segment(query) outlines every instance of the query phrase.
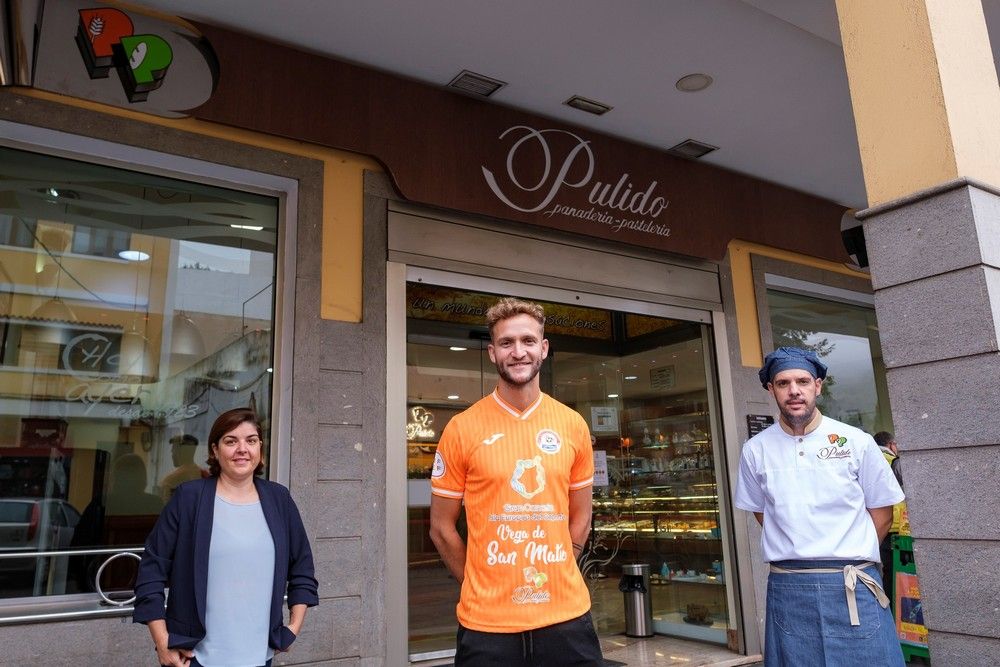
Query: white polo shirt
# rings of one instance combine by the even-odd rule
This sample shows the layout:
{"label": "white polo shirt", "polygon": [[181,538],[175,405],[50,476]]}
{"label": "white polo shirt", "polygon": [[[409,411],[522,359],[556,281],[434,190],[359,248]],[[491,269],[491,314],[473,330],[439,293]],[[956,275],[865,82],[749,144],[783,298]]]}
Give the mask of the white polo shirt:
{"label": "white polo shirt", "polygon": [[734,503],[737,508],[764,514],[762,537],[763,560],[767,562],[795,559],[839,559],[880,561],[878,536],[866,508],[888,507],[904,500],[904,495],[888,464],[871,436],[857,428],[823,416],[817,428],[804,436],[791,436],[776,423],[749,440],[743,447]]}

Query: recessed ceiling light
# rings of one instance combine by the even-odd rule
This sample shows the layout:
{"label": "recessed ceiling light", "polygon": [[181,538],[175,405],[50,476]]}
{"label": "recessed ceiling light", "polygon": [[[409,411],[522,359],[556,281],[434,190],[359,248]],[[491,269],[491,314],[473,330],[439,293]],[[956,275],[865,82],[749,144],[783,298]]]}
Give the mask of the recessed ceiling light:
{"label": "recessed ceiling light", "polygon": [[638,379],[637,376],[633,375],[628,375],[623,378],[626,380],[634,380]]}
{"label": "recessed ceiling light", "polygon": [[688,139],[668,149],[668,153],[682,157],[693,159],[698,159],[711,152],[718,150],[718,147],[701,142],[692,139]]}
{"label": "recessed ceiling light", "polygon": [[454,395],[449,395],[446,397],[450,400],[457,400],[460,398],[459,395],[456,395],[452,394]]}
{"label": "recessed ceiling light", "polygon": [[230,227],[236,229],[240,229],[254,231],[262,231],[264,226],[247,225],[235,224],[231,224]]}
{"label": "recessed ceiling light", "polygon": [[139,262],[148,260],[150,258],[150,254],[137,250],[123,250],[118,253],[119,257],[128,261]]}
{"label": "recessed ceiling light", "polygon": [[612,399],[614,398],[618,398],[620,394],[614,393],[611,394],[608,394],[607,397]]}
{"label": "recessed ceiling light", "polygon": [[456,77],[449,82],[448,87],[458,90],[465,93],[483,97],[489,97],[508,84],[503,81],[467,70],[462,70]]}
{"label": "recessed ceiling light", "polygon": [[701,73],[693,73],[682,77],[675,82],[675,86],[679,91],[686,92],[699,92],[709,87],[713,82],[713,78],[707,74]]}
{"label": "recessed ceiling light", "polygon": [[595,115],[603,115],[614,108],[609,105],[579,96],[573,96],[563,103],[569,106]]}
{"label": "recessed ceiling light", "polygon": [[453,346],[449,347],[450,352],[451,351],[466,351],[467,349],[466,347],[456,346]]}

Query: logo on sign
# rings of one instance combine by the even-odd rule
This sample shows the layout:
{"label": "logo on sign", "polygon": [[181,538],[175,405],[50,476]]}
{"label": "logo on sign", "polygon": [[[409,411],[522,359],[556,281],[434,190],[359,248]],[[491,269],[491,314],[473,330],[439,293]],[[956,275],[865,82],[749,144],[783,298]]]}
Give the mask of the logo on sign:
{"label": "logo on sign", "polygon": [[[506,173],[500,177],[485,165],[481,167],[486,184],[497,198],[510,208],[523,213],[541,213],[547,217],[566,217],[606,226],[616,233],[626,230],[666,237],[672,235],[670,226],[656,220],[670,205],[670,201],[658,193],[656,179],[644,187],[634,183],[628,173],[622,173],[615,182],[594,179],[597,161],[589,141],[569,131],[551,128],[540,130],[519,124],[509,128],[499,135],[499,140],[514,139],[505,159]],[[587,199],[590,207],[569,204],[559,199],[565,189],[589,188]],[[540,164],[530,156],[541,157]]]}
{"label": "logo on sign", "polygon": [[173,53],[169,44],[161,36],[150,34],[134,34],[133,24],[128,15],[118,9],[104,7],[80,10],[76,42],[91,79],[107,78],[112,67],[116,69],[124,91],[130,103],[144,102],[148,97],[149,93],[159,88],[162,84],[173,58]]}

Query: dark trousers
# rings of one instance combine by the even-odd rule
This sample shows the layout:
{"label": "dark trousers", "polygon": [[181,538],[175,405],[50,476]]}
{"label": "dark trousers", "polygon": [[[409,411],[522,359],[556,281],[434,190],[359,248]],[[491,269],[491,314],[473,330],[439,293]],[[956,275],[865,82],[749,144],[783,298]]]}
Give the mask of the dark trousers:
{"label": "dark trousers", "polygon": [[518,633],[493,633],[476,631],[460,626],[457,635],[456,667],[604,667],[604,661],[590,612],[566,622]]}

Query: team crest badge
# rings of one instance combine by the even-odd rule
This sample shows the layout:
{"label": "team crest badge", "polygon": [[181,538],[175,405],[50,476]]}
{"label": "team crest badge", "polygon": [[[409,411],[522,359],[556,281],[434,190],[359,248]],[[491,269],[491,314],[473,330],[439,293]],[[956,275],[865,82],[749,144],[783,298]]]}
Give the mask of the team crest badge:
{"label": "team crest badge", "polygon": [[543,453],[550,454],[555,454],[560,451],[562,443],[559,435],[554,431],[550,429],[542,429],[536,436],[536,444]]}
{"label": "team crest badge", "polygon": [[446,471],[446,466],[443,458],[439,452],[435,452],[434,462],[433,463],[431,476],[436,479],[444,476]]}

